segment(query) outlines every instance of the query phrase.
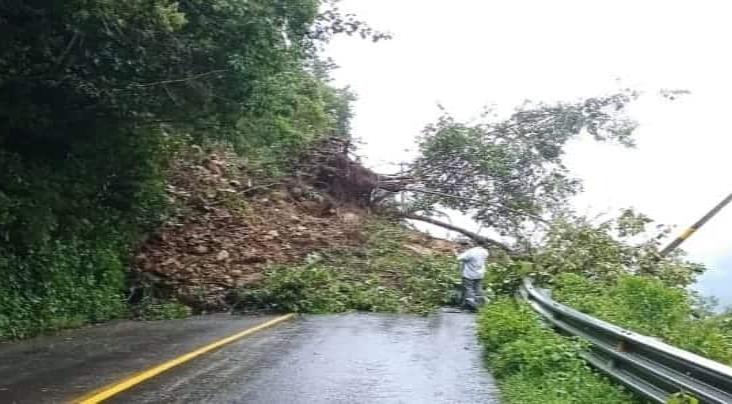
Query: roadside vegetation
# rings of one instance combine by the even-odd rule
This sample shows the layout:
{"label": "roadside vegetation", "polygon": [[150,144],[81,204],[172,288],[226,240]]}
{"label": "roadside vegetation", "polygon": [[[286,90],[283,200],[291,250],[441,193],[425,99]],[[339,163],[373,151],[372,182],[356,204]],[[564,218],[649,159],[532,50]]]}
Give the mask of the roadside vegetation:
{"label": "roadside vegetation", "polygon": [[[499,380],[503,398],[509,403],[585,403],[589,402],[628,403],[644,402],[631,392],[593,369],[578,356],[584,347],[581,341],[561,335],[541,322],[539,316],[526,304],[512,297],[504,296],[494,301],[481,312],[478,319],[479,338],[485,347],[487,363]],[[594,281],[577,274],[568,273],[557,276],[551,284],[554,298],[574,308],[613,323],[646,335],[659,337],[670,344],[729,365],[732,351],[732,338],[729,315],[705,312],[695,297],[683,288],[671,287],[652,277],[644,276],[622,275],[612,281]]]}
{"label": "roadside vegetation", "polygon": [[[333,87],[329,77],[334,65],[318,53],[334,35],[347,34],[379,42],[389,36],[340,11],[332,0],[169,0],[29,2],[12,0],[0,3],[5,42],[0,51],[0,282],[0,340],[22,338],[54,330],[126,317],[154,320],[216,310],[273,310],[319,313],[353,310],[424,313],[454,301],[459,276],[450,246],[406,228],[405,218],[451,229],[490,246],[498,259],[489,265],[486,287],[493,302],[479,314],[480,337],[507,400],[514,403],[633,402],[632,395],[589,369],[576,355],[582,345],[539,326],[533,313],[510,298],[525,275],[555,290],[559,299],[581,310],[723,362],[732,363],[729,315],[714,315],[685,289],[703,269],[678,253],[657,261],[658,242],[669,229],[646,234],[651,219],[630,210],[605,222],[580,217],[566,207],[582,186],[562,162],[566,145],[581,136],[632,148],[635,123],[625,115],[626,106],[641,95],[631,90],[555,104],[528,101],[506,116],[488,110],[477,121],[460,122],[446,111],[421,133],[417,157],[397,173],[381,174],[364,167],[355,156],[350,130],[352,91]],[[443,222],[445,208],[468,216],[491,234],[510,237],[512,244]]]}
{"label": "roadside vegetation", "polygon": [[493,264],[488,276],[488,287],[496,299],[481,312],[478,319],[480,340],[486,348],[487,362],[500,382],[504,397],[509,403],[584,402],[639,402],[637,397],[589,367],[577,355],[583,349],[582,342],[561,335],[541,323],[538,317],[529,307],[512,296],[523,277],[529,276],[553,291],[553,298],[581,311],[643,334],[658,337],[670,344],[727,364],[731,364],[732,342],[729,314],[714,314],[708,303],[687,289],[696,275],[704,271],[700,265],[685,260],[681,253],[660,260],[656,258],[661,237],[669,232],[664,226],[654,226],[649,218],[626,209],[618,218],[602,221],[593,221],[583,218],[562,219],[550,228],[533,253],[509,262]]}
{"label": "roadside vegetation", "polygon": [[276,174],[287,167],[296,151],[324,136],[347,136],[352,93],[329,85],[330,63],[319,59],[316,51],[335,34],[353,34],[375,40],[386,38],[352,16],[342,14],[332,3],[315,0],[192,0],[31,2],[12,0],[0,3],[4,34],[0,58],[0,278],[0,339],[28,337],[37,333],[129,316],[129,269],[133,252],[144,237],[164,223],[171,207],[165,183],[179,150],[189,144],[228,143],[265,173]]}
{"label": "roadside vegetation", "polygon": [[478,319],[478,336],[486,350],[486,359],[501,388],[501,395],[504,402],[517,404],[546,403],[556,404],[567,403],[631,403],[638,402],[631,393],[595,372],[579,355],[583,345],[579,341],[561,336],[551,329],[542,325],[539,318],[528,305],[518,302],[511,297],[500,297],[482,310]]}
{"label": "roadside vegetation", "polygon": [[699,299],[685,289],[669,287],[657,279],[647,277],[623,276],[612,282],[601,283],[588,280],[574,274],[565,274],[558,278],[553,289],[556,299],[579,310],[636,332],[661,338],[664,342],[725,364],[732,365],[732,320],[728,314],[716,314],[708,310]]}
{"label": "roadside vegetation", "polygon": [[[216,224],[249,242],[293,233],[292,227],[273,229],[271,235],[248,232],[238,225],[253,225],[259,208],[269,206],[264,191],[284,192],[295,200],[316,199],[324,212],[339,206],[355,206],[388,217],[436,222],[444,206],[471,215],[476,221],[503,234],[516,235],[517,227],[562,205],[580,188],[561,163],[563,145],[580,135],[630,146],[633,123],[623,117],[624,106],[637,96],[629,91],[558,104],[526,103],[506,118],[471,125],[459,122],[447,113],[428,126],[419,141],[419,156],[399,173],[383,175],[363,167],[354,156],[350,132],[352,91],[332,86],[329,76],[335,64],[318,56],[322,47],[335,35],[352,35],[376,42],[390,36],[339,10],[335,0],[169,0],[29,2],[12,0],[0,3],[5,39],[0,55],[0,239],[0,339],[21,338],[57,329],[141,314],[128,304],[144,302],[158,308],[168,300],[205,310],[222,309],[221,295],[257,281],[254,269],[279,263],[297,266],[303,256],[288,253],[278,257],[251,255],[241,249],[232,252],[235,237],[220,241],[183,235],[188,226],[205,226],[194,217],[217,218]],[[186,173],[208,170],[208,193],[192,192],[174,178],[193,145],[200,147]],[[219,145],[236,153],[242,162],[225,168],[216,154]],[[406,285],[407,306],[416,311],[427,304],[414,287]],[[228,224],[222,214],[238,217],[246,211],[251,223]],[[176,205],[187,193],[200,197],[195,209],[191,198],[185,211]],[[227,272],[208,277],[214,261]],[[226,171],[245,172],[225,185]],[[392,196],[401,191],[409,195],[401,205]],[[378,307],[362,300],[345,306]],[[181,236],[175,244],[165,237]],[[166,254],[152,247],[171,248]],[[284,178],[295,180],[274,186]],[[506,248],[495,240],[482,240]]]}
{"label": "roadside vegetation", "polygon": [[427,314],[442,306],[454,304],[456,300],[460,276],[448,243],[423,237],[397,223],[381,220],[373,220],[362,228],[365,240],[362,246],[334,251],[325,250],[309,256],[305,264],[298,266],[284,266],[272,268],[265,272],[264,279],[253,287],[242,289],[236,296],[236,304],[242,309],[263,309],[305,313],[331,313],[352,310],[380,312],[399,312]]}

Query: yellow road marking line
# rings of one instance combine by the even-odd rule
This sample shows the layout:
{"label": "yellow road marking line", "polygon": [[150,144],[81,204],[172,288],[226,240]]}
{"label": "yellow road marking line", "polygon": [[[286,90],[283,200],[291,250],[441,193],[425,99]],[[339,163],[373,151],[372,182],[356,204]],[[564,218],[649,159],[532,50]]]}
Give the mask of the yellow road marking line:
{"label": "yellow road marking line", "polygon": [[288,314],[276,318],[233,335],[217,341],[154,367],[138,373],[120,381],[111,384],[94,391],[81,398],[74,400],[73,403],[78,404],[96,404],[158,375],[174,367],[182,364],[202,355],[222,347],[244,337],[292,318],[295,314]]}

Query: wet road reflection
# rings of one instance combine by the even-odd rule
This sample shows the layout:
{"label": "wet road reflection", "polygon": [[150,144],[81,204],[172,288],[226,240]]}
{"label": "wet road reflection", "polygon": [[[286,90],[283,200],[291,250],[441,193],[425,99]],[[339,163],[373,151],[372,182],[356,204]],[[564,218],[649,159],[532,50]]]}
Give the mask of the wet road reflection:
{"label": "wet road reflection", "polygon": [[481,351],[475,338],[474,315],[447,312],[427,317],[359,313],[325,316],[306,316],[243,340],[212,354],[176,369],[115,398],[113,402],[157,403],[161,402],[190,403],[472,403],[496,403],[498,394],[492,378],[482,364]]}

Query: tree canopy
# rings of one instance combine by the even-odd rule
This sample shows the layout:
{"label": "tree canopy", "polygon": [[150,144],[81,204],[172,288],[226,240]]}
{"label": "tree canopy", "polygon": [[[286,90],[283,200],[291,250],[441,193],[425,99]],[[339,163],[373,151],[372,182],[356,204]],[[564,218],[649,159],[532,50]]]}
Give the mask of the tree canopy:
{"label": "tree canopy", "polygon": [[671,229],[667,226],[655,224],[650,218],[631,209],[625,209],[616,217],[598,221],[580,216],[567,216],[557,219],[547,231],[534,254],[534,264],[541,269],[543,277],[549,279],[561,273],[576,273],[587,279],[602,281],[613,280],[629,273],[657,278],[664,281],[666,285],[674,287],[685,287],[693,283],[696,275],[705,271],[702,265],[686,261],[680,251],[676,251],[664,260],[659,260],[658,253],[663,239],[669,234]]}
{"label": "tree canopy", "polygon": [[612,141],[628,147],[633,146],[632,133],[636,124],[624,114],[625,106],[638,95],[629,91],[606,96],[591,98],[572,103],[543,104],[527,102],[505,119],[495,119],[495,115],[485,113],[477,123],[463,123],[446,113],[435,122],[426,126],[419,141],[419,156],[410,168],[408,189],[415,190],[415,195],[410,210],[430,217],[438,208],[449,208],[471,216],[475,221],[504,235],[513,234],[527,222],[543,221],[546,215],[563,210],[569,198],[581,190],[581,182],[572,176],[563,162],[567,142],[580,136],[589,136],[599,141]]}
{"label": "tree canopy", "polygon": [[137,239],[166,218],[165,170],[183,144],[226,142],[270,172],[288,164],[288,159],[305,145],[323,136],[348,137],[352,91],[333,87],[328,77],[332,64],[319,58],[318,50],[335,35],[355,35],[377,41],[388,37],[352,15],[341,12],[333,0],[7,0],[0,3],[0,141],[0,275],[7,281],[0,284],[0,339],[80,321],[95,321],[121,314],[126,262]]}

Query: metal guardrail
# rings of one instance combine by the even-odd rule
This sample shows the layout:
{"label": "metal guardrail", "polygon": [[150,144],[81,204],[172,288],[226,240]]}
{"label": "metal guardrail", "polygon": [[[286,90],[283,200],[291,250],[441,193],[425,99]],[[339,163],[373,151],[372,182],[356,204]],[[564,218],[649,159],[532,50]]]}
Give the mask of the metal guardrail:
{"label": "metal guardrail", "polygon": [[536,288],[529,279],[525,278],[520,293],[533,309],[552,325],[567,334],[579,337],[590,343],[590,349],[582,355],[586,361],[611,377],[623,383],[643,396],[659,403],[666,403],[672,395],[681,392],[694,396],[702,403],[732,403],[732,368],[700,356],[664,343],[655,338],[635,333],[580,312],[551,299],[547,293]]}

